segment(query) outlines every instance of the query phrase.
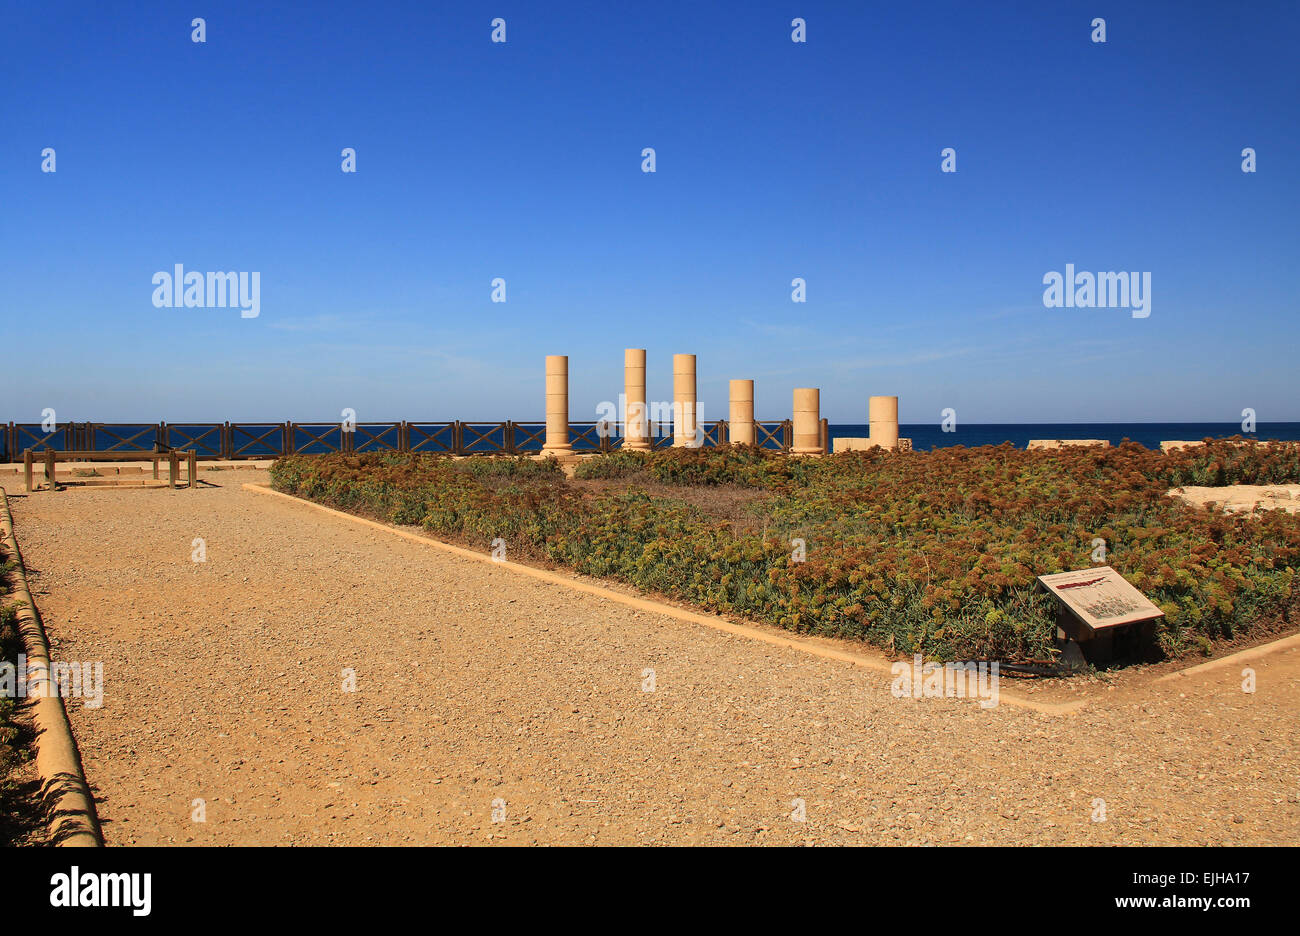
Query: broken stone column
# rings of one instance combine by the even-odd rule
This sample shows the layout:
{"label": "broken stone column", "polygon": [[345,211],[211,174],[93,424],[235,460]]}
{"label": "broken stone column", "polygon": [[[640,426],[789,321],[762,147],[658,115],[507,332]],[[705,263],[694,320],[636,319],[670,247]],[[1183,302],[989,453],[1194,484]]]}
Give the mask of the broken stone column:
{"label": "broken stone column", "polygon": [[742,445],[755,445],[754,406],[754,381],[747,379],[734,379],[730,381],[729,432],[728,440],[731,444]]}
{"label": "broken stone column", "polygon": [[1104,439],[1057,439],[1055,440],[1029,440],[1027,449],[1031,450],[1042,449],[1058,449],[1066,447],[1087,447],[1092,446],[1106,448],[1110,447],[1109,441]]}
{"label": "broken stone column", "polygon": [[647,410],[646,357],[646,349],[625,349],[625,420],[623,448],[633,450],[647,450],[651,448]]}
{"label": "broken stone column", "polygon": [[547,355],[546,360],[546,432],[543,452],[561,455],[573,452],[569,440],[568,371],[568,355]]}
{"label": "broken stone column", "polygon": [[674,354],[674,436],[673,447],[698,447],[697,437],[696,370],[696,354]]}
{"label": "broken stone column", "polygon": [[808,455],[821,454],[823,450],[819,403],[819,388],[796,388],[793,392],[792,444],[791,454]]}
{"label": "broken stone column", "polygon": [[869,400],[869,441],[871,445],[878,446],[888,450],[897,449],[899,432],[898,417],[898,396],[872,396]]}

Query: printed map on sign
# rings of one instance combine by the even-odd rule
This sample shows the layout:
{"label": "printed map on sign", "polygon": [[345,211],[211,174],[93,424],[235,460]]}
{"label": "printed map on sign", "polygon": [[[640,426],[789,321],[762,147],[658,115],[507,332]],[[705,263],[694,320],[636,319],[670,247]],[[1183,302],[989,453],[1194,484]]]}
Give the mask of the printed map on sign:
{"label": "printed map on sign", "polygon": [[1064,603],[1068,609],[1094,630],[1159,618],[1164,614],[1136,588],[1108,565],[1099,567],[1038,577],[1045,587]]}

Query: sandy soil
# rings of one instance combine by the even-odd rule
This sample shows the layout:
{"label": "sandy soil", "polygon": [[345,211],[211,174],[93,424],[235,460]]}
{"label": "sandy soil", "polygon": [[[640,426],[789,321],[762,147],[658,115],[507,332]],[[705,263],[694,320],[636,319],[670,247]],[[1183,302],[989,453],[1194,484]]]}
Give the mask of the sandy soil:
{"label": "sandy soil", "polygon": [[1196,506],[1204,506],[1212,502],[1219,504],[1225,513],[1249,512],[1258,507],[1266,509],[1281,509],[1293,514],[1300,510],[1300,485],[1277,484],[1273,485],[1232,485],[1217,487],[1190,486],[1173,489],[1169,492]]}
{"label": "sandy soil", "polygon": [[[80,489],[23,496],[9,487],[18,534],[57,659],[105,663],[103,708],[69,707],[109,844],[702,843],[1099,844],[1300,842],[1300,650],[1254,662],[1258,690],[1242,692],[1240,671],[1222,671],[1165,684],[1100,688],[1098,700],[1071,717],[963,701],[894,699],[886,675],[733,636],[515,575],[506,567],[464,559],[239,487],[265,472],[223,471],[203,475],[218,486],[198,491]],[[356,670],[356,692],[343,691],[344,669]],[[206,562],[191,561],[198,537],[206,540]],[[206,822],[193,822],[196,798],[205,802]],[[645,692],[645,670],[654,670],[654,690]]]}

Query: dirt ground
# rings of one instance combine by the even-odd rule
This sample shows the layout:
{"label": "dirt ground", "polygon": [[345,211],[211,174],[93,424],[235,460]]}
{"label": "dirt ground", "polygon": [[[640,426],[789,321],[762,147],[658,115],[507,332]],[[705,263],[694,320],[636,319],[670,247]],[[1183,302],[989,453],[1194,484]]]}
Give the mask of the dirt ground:
{"label": "dirt ground", "polygon": [[1251,512],[1257,508],[1286,510],[1289,514],[1300,511],[1300,485],[1275,484],[1271,485],[1231,485],[1219,487],[1201,487],[1193,486],[1171,489],[1170,493],[1181,497],[1187,502],[1197,506],[1204,506],[1211,502],[1219,504],[1225,513]]}
{"label": "dirt ground", "polygon": [[[1092,680],[1053,693],[1087,693],[1086,708],[1064,717],[961,700],[895,699],[887,675],[731,635],[517,575],[506,565],[475,562],[240,487],[265,471],[205,471],[202,490],[82,488],[26,496],[6,482],[34,593],[59,660],[104,662],[104,705],[93,709],[71,700],[69,711],[109,844],[1149,844],[1300,844],[1300,649],[1252,661],[1257,689],[1244,693],[1240,667],[1158,684],[1140,674],[1112,682]],[[193,561],[201,537],[206,561]]]}

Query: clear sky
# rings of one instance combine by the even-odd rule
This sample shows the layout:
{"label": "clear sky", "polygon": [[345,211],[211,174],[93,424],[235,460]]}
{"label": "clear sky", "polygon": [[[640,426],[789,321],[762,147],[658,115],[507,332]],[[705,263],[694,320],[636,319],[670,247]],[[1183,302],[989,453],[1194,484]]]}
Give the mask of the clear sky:
{"label": "clear sky", "polygon": [[[823,414],[838,422],[864,422],[869,394],[898,394],[902,423],[938,422],[947,406],[964,422],[1235,421],[1251,406],[1261,422],[1300,420],[1300,67],[1300,3],[1083,3],[565,2],[202,3],[9,3],[0,30],[0,339],[8,350],[0,377],[0,420],[37,421],[48,406],[63,420],[333,420],[348,406],[362,419],[538,419],[543,413],[543,355],[570,355],[572,419],[586,419],[621,390],[624,348],[648,348],[651,400],[671,399],[671,354],[697,353],[703,418],[725,417],[728,378],[754,377],[759,417],[787,418],[794,386],[821,387]],[[228,308],[155,308],[152,276],[179,263],[188,271],[258,271],[262,290],[257,319]],[[1044,308],[1043,276],[1066,268],[1151,273],[1150,317],[1115,308]],[[206,43],[191,42],[193,16],[206,18]],[[493,17],[506,19],[506,43],[490,42]],[[807,43],[791,42],[792,18],[805,18]],[[806,279],[806,304],[790,301],[794,277]],[[343,147],[355,148],[357,172],[341,172]],[[956,173],[940,172],[943,148],[956,150]],[[1106,43],[1091,42],[1094,17],[1106,18]],[[656,149],[656,173],[642,172],[642,148]],[[491,302],[493,278],[506,280],[506,303]],[[1241,171],[1243,148],[1255,148],[1257,172]],[[41,172],[44,148],[56,150],[55,173]]]}

